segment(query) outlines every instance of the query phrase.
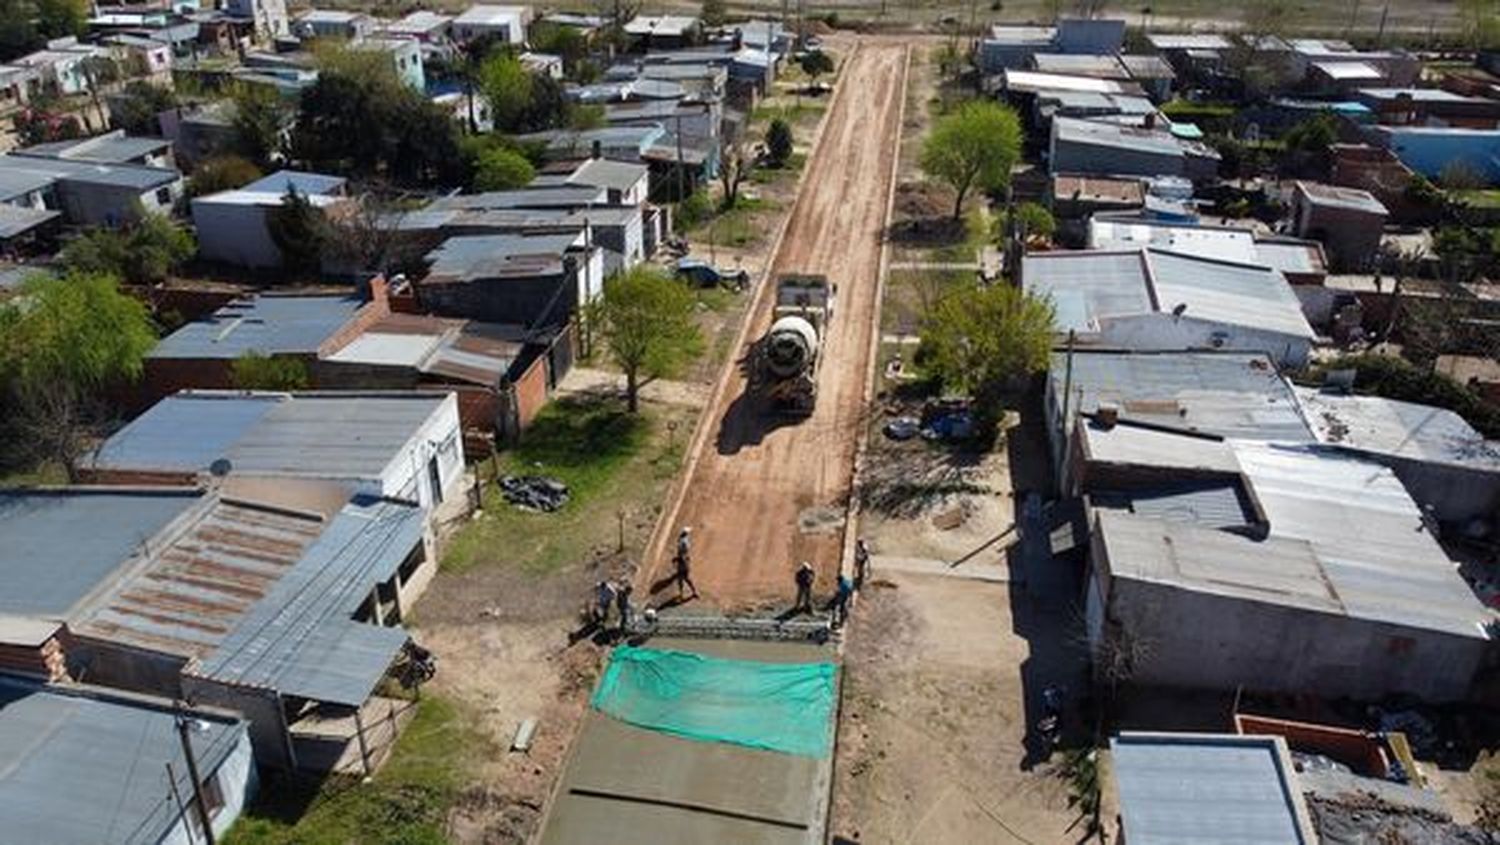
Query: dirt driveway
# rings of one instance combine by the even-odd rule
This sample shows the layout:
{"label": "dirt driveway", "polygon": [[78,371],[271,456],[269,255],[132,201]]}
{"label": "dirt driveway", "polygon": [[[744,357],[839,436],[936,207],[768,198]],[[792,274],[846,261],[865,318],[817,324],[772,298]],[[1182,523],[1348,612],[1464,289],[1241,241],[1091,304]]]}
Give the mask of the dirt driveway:
{"label": "dirt driveway", "polygon": [[730,609],[789,599],[794,562],[809,559],[818,567],[820,586],[830,584],[839,564],[857,433],[860,429],[878,306],[881,240],[889,205],[893,164],[897,151],[908,48],[897,43],[862,43],[848,56],[837,94],[799,198],[765,284],[759,290],[747,337],[754,340],[770,322],[770,280],[784,272],[823,273],[839,288],[821,373],[818,404],[813,417],[793,423],[768,416],[746,397],[744,367],[728,369],[695,439],[695,456],[673,518],[666,520],[648,559],[654,562],[653,581],[670,566],[669,540],[679,525],[694,526],[694,578],[707,601]]}

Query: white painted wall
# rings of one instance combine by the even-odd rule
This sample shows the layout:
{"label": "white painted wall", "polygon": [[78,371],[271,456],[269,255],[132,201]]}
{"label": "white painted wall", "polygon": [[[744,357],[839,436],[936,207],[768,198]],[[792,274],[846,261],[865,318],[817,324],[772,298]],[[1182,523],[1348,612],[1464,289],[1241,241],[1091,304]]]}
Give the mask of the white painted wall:
{"label": "white painted wall", "polygon": [[[242,731],[235,747],[221,765],[210,777],[217,781],[225,803],[211,819],[216,838],[224,836],[238,818],[257,790],[258,780],[253,758],[251,741],[248,731]],[[189,823],[179,818],[178,823],[159,841],[161,845],[198,845],[203,838],[195,832],[189,832]],[[192,801],[192,795],[182,795],[183,802]],[[189,803],[188,812],[194,812],[194,808]]]}
{"label": "white painted wall", "polygon": [[1195,349],[1218,349],[1265,352],[1281,366],[1300,367],[1306,362],[1311,346],[1311,339],[1183,316],[1176,319],[1170,314],[1153,313],[1100,320],[1100,330],[1093,336],[1100,345],[1139,351]]}
{"label": "white painted wall", "polygon": [[437,455],[444,502],[459,491],[465,463],[456,394],[448,393],[430,417],[392,460],[382,475],[382,493],[388,496],[416,501],[424,508],[431,509],[435,506],[427,475],[427,465],[430,457]]}

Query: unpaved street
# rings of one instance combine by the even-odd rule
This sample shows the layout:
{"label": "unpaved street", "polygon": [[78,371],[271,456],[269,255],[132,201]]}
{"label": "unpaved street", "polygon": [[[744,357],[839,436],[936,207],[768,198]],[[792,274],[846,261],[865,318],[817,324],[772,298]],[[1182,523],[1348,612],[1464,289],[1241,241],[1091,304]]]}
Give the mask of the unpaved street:
{"label": "unpaved street", "polygon": [[824,274],[838,287],[835,311],[825,345],[817,408],[811,419],[789,420],[771,417],[745,394],[746,374],[742,365],[728,371],[702,424],[695,457],[675,517],[665,524],[652,550],[653,580],[670,570],[671,538],[680,524],[694,527],[693,576],[705,600],[720,607],[737,608],[790,599],[795,562],[811,560],[818,569],[820,593],[827,590],[838,567],[857,436],[860,429],[878,307],[881,240],[886,221],[898,142],[907,48],[899,44],[864,42],[850,53],[832,107],[785,234],[761,287],[749,324],[748,341],[759,337],[768,324],[775,276],[791,272]]}

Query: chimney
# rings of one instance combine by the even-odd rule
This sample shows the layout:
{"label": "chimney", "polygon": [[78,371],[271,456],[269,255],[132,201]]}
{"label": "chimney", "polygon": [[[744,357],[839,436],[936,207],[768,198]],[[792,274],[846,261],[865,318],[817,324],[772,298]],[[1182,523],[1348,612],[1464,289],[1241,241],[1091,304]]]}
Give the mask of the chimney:
{"label": "chimney", "polygon": [[602,159],[602,142],[596,139],[592,143],[592,147],[591,158],[596,159]]}

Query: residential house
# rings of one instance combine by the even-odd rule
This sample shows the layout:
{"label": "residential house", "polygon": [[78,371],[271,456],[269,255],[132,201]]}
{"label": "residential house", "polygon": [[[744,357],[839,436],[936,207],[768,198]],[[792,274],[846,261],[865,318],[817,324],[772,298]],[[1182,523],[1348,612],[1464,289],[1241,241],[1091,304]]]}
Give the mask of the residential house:
{"label": "residential house", "polygon": [[635,266],[648,257],[645,238],[645,217],[640,206],[609,204],[607,189],[584,185],[560,185],[450,197],[433,202],[421,214],[401,223],[404,231],[435,230],[444,235],[484,234],[575,234],[608,251],[604,258],[606,275]]}
{"label": "residential house", "polygon": [[1464,532],[1488,533],[1500,524],[1500,446],[1487,440],[1459,415],[1443,408],[1370,396],[1355,396],[1304,388],[1298,390],[1299,400],[1319,442],[1390,467],[1422,510]]}
{"label": "residential house", "polygon": [[791,52],[793,45],[793,34],[784,27],[781,21],[765,19],[744,21],[736,25],[740,46],[780,56],[784,56]]}
{"label": "residential house", "polygon": [[471,6],[452,21],[452,38],[461,44],[483,38],[492,38],[504,43],[515,44],[525,44],[527,29],[532,17],[531,7],[478,4]]}
{"label": "residential house", "polygon": [[401,37],[367,37],[354,44],[354,49],[383,53],[388,55],[397,77],[408,86],[420,92],[426,92],[426,79],[422,43],[415,38]]}
{"label": "residential house", "polygon": [[563,58],[559,55],[550,54],[528,51],[524,51],[517,57],[523,68],[531,73],[549,77],[556,80],[564,79],[564,65]]}
{"label": "residential house", "polygon": [[1357,189],[1300,181],[1292,186],[1290,210],[1297,236],[1318,240],[1324,244],[1330,265],[1337,270],[1365,270],[1372,266],[1378,255],[1381,237],[1388,212],[1384,205],[1367,192]]}
{"label": "residential house", "polygon": [[[412,503],[353,493],[342,483],[286,478],[230,477],[216,483],[213,491],[176,487],[70,488],[0,492],[0,520],[8,542],[0,550],[0,568],[11,585],[0,604],[0,640],[15,661],[30,654],[35,662],[96,684],[236,711],[247,719],[255,761],[260,767],[369,774],[395,730],[394,702],[374,692],[411,641],[399,622],[436,569],[423,509]],[[330,426],[315,415],[284,422],[277,438],[245,445],[245,452],[303,468],[367,468],[389,461],[394,432],[413,420],[404,410],[393,418],[367,406],[368,417],[338,419],[345,435],[338,448],[315,451],[301,448],[308,433]],[[209,428],[176,428],[169,443],[157,442],[155,453],[173,461],[190,451],[202,457],[227,438]],[[178,816],[168,794],[155,785],[150,796]],[[228,411],[216,419],[238,432],[246,426]],[[141,770],[141,784],[159,782]]]}
{"label": "residential house", "polygon": [[1404,127],[1382,126],[1375,130],[1374,138],[1411,170],[1432,180],[1441,179],[1446,172],[1465,171],[1492,185],[1500,182],[1500,130],[1471,129],[1454,127]]}
{"label": "residential house", "polygon": [[1049,140],[1048,164],[1051,172],[1125,176],[1180,176],[1196,181],[1217,177],[1218,155],[1203,144],[1174,137],[1170,132],[1155,129],[1148,117],[1146,128],[1127,127],[1107,122],[1058,117],[1053,120]]}
{"label": "residential house", "polygon": [[1459,94],[1439,88],[1363,88],[1356,91],[1356,99],[1373,109],[1380,124],[1452,127],[1487,130],[1500,129],[1500,101],[1486,97]]}
{"label": "residential house", "polygon": [[34,95],[39,92],[41,85],[41,76],[37,69],[33,67],[14,65],[0,65],[0,115],[7,115],[26,105]]}
{"label": "residential house", "polygon": [[605,271],[604,250],[589,243],[583,233],[569,232],[550,235],[475,235],[449,238],[428,256],[429,270],[416,287],[420,304],[438,314],[499,323],[517,323],[533,327],[561,326],[573,320],[579,309],[601,295]]}
{"label": "residential house", "polygon": [[237,149],[239,136],[235,125],[236,107],[231,100],[221,100],[195,107],[181,108],[161,113],[159,117],[164,136],[171,141],[178,164],[190,172],[200,161]]}
{"label": "residential house", "polygon": [[311,9],[297,16],[293,29],[295,34],[302,38],[325,39],[337,39],[353,42],[364,38],[371,34],[375,25],[374,19],[363,13],[347,11]]}
{"label": "residential house", "polygon": [[679,50],[693,46],[701,39],[701,23],[698,18],[689,16],[662,15],[658,16],[638,15],[624,26],[626,36],[632,39],[635,48],[641,51],[660,50]]}
{"label": "residential house", "polygon": [[987,38],[981,40],[978,47],[977,61],[982,74],[993,75],[1005,70],[1026,67],[1035,56],[1051,54],[1074,55],[1115,55],[1121,51],[1125,32],[1125,20],[1065,18],[1052,27],[1032,26],[992,26]]}
{"label": "residential house", "polygon": [[87,64],[88,60],[109,58],[109,49],[95,45],[81,44],[74,36],[48,41],[46,49],[12,60],[11,65],[30,69],[38,74],[41,87],[65,96],[87,93],[93,86]]}
{"label": "residential house", "polygon": [[1358,51],[1345,41],[1321,39],[1289,39],[1287,43],[1289,50],[1289,68],[1295,77],[1303,78],[1315,88],[1332,84],[1333,89],[1341,91],[1362,87],[1388,87],[1405,88],[1413,85],[1421,74],[1421,62],[1417,57],[1403,50],[1379,51]]}
{"label": "residential house", "polygon": [[1146,38],[1151,47],[1169,63],[1180,77],[1193,80],[1201,80],[1221,71],[1224,55],[1234,47],[1225,36],[1215,33],[1148,33]]}
{"label": "residential house", "polygon": [[291,22],[287,10],[285,0],[226,0],[224,10],[228,15],[251,21],[254,40],[263,43],[268,43],[291,34]]}
{"label": "residential house", "polygon": [[360,494],[392,498],[434,509],[459,491],[465,469],[456,397],[447,392],[347,391],[290,393],[246,391],[186,390],[166,397],[110,437],[86,459],[81,477],[92,483],[126,484],[139,483],[190,485],[229,473],[238,478],[307,479],[335,481]]}
{"label": "residential house", "polygon": [[1316,845],[1320,840],[1299,783],[1300,768],[1282,737],[1192,733],[1184,734],[1124,732],[1110,740],[1111,773],[1118,794],[1120,841],[1131,843],[1205,842],[1223,839],[1291,845]]}
{"label": "residential house", "polygon": [[1214,351],[1123,352],[1085,349],[1053,354],[1044,396],[1047,427],[1059,487],[1068,497],[1080,493],[1084,456],[1068,448],[1080,444],[1074,434],[1081,421],[1108,415],[1119,421],[1156,429],[1214,437],[1312,444],[1316,439],[1293,388],[1268,355],[1258,352]]}
{"label": "residential house", "polygon": [[136,218],[142,213],[170,213],[183,193],[183,176],[174,168],[102,163],[81,159],[58,158],[11,153],[0,155],[0,191],[6,183],[26,186],[26,194],[33,199],[38,195],[43,198],[44,207],[61,212],[65,221],[73,224],[115,226]]}
{"label": "residential house", "polygon": [[201,839],[201,815],[193,801],[196,794],[177,727],[180,719],[189,720],[187,735],[214,835],[224,836],[256,792],[257,778],[246,722],[229,713],[197,707],[184,708],[162,699],[121,693],[91,686],[45,684],[0,674],[0,757],[6,760],[6,776],[0,780],[0,816],[6,819],[6,836],[16,841],[65,845],[92,845],[104,842],[138,845],[189,842]]}
{"label": "residential house", "polygon": [[175,168],[171,142],[161,138],[138,136],[127,136],[124,130],[114,130],[97,136],[39,144],[10,151],[12,155],[113,165],[128,165],[164,169]]}
{"label": "residential house", "polygon": [[1130,350],[1215,349],[1266,352],[1281,366],[1301,366],[1306,360],[1315,336],[1303,315],[1299,301],[1280,272],[1267,267],[1146,248],[1130,250],[1036,253],[1026,255],[1021,266],[1021,284],[1028,293],[1050,299],[1056,310],[1058,331],[1081,345]]}
{"label": "residential house", "polygon": [[410,37],[427,44],[443,44],[451,38],[454,17],[425,9],[414,11],[399,20],[387,23],[383,27],[385,32],[393,36]]}
{"label": "residential house", "polygon": [[206,260],[253,269],[275,269],[283,266],[282,251],[270,233],[268,217],[282,207],[288,193],[294,189],[315,208],[328,209],[347,201],[345,179],[341,177],[291,171],[279,171],[240,188],[195,198],[191,202],[191,211],[199,242],[199,255]]}
{"label": "residential house", "polygon": [[1381,465],[1316,445],[1252,442],[1145,427],[1099,413],[1075,430],[1091,533],[1085,607],[1086,633],[1095,650],[1117,647],[1132,649],[1132,683],[1151,686],[1254,691],[1374,700],[1401,693],[1440,703],[1464,700],[1491,651],[1495,614],[1481,604],[1426,525],[1423,515],[1395,475]]}

